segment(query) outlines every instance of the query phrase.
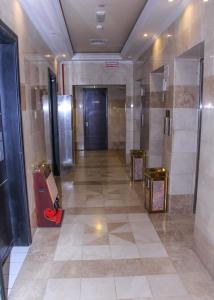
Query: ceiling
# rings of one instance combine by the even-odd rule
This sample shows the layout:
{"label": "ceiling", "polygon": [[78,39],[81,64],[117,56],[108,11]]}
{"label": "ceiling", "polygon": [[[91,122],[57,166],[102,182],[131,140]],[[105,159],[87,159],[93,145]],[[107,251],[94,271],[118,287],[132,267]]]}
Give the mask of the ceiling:
{"label": "ceiling", "polygon": [[[71,40],[74,52],[77,53],[119,53],[123,47],[127,39],[143,9],[147,0],[107,0],[103,1],[99,0],[60,0],[63,12]],[[103,11],[106,13],[104,22],[99,24],[103,25],[103,29],[99,30],[95,29],[98,23],[96,20],[96,11]],[[105,45],[90,45],[90,39],[104,39],[107,41]]]}
{"label": "ceiling", "polygon": [[[165,31],[180,15],[191,0],[173,0],[172,2],[168,0],[35,0],[19,0],[25,11],[50,49],[50,54],[54,54],[56,58],[61,56],[61,60],[110,60],[134,60],[139,58],[154,42],[161,33]],[[96,11],[105,11],[105,20],[103,24],[103,30],[98,31],[96,27],[98,23],[96,19]],[[90,45],[90,39],[104,39],[108,40],[105,45]]]}
{"label": "ceiling", "polygon": [[187,51],[180,56],[179,57],[179,58],[188,59],[199,59],[204,57],[204,43],[202,42],[196,45],[192,48]]}

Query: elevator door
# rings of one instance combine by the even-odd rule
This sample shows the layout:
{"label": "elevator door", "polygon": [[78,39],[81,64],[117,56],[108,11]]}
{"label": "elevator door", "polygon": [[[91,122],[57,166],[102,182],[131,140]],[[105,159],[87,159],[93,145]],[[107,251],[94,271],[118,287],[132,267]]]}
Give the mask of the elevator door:
{"label": "elevator door", "polygon": [[0,261],[5,258],[5,256],[7,252],[13,241],[11,225],[11,219],[9,209],[9,204],[10,200],[9,197],[8,182],[8,178],[6,168],[5,150],[4,147],[4,134],[2,120],[1,100],[1,96],[0,99]]}
{"label": "elevator door", "polygon": [[103,150],[107,149],[108,145],[107,138],[107,102],[106,89],[102,88],[95,89],[84,89],[84,95],[85,117],[85,150]]}

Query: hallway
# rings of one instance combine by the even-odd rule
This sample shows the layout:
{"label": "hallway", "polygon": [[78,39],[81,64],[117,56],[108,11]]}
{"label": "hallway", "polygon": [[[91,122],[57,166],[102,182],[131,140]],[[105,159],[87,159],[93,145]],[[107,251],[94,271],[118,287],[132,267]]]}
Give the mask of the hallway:
{"label": "hallway", "polygon": [[142,183],[130,184],[129,175],[120,152],[114,151],[102,151],[98,152],[79,152],[76,168],[72,174],[64,174],[61,181],[62,191],[62,200],[65,213],[62,227],[55,229],[38,228],[35,233],[33,243],[9,298],[11,300],[104,300],[144,300],[148,299],[159,300],[209,300],[214,299],[214,283],[193,250],[193,231],[194,221],[192,216],[183,214],[175,215],[161,214],[148,216],[144,209],[142,189]]}

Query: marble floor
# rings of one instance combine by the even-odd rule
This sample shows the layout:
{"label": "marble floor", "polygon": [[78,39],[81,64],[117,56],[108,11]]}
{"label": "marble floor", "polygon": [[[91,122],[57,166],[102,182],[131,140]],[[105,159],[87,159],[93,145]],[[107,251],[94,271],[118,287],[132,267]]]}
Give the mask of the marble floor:
{"label": "marble floor", "polygon": [[80,153],[76,169],[71,173],[64,174],[61,179],[61,186],[63,206],[65,210],[64,220],[61,228],[53,229],[39,228],[35,233],[32,245],[9,297],[10,300],[134,300],[214,300],[214,282],[194,252],[193,239],[193,231],[194,217],[188,214],[177,215],[159,214],[149,216],[144,209],[144,200],[142,183],[130,184],[129,175],[120,152],[96,152]]}

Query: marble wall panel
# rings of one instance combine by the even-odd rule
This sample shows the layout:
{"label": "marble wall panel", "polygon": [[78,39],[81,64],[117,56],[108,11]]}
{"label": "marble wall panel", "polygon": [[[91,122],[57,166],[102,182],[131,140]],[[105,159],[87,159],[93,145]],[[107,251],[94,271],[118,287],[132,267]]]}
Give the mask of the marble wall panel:
{"label": "marble wall panel", "polygon": [[124,87],[113,87],[113,86],[108,88],[108,148],[118,150],[118,149],[125,150],[126,136],[126,117],[125,113],[126,93],[126,88]]}

